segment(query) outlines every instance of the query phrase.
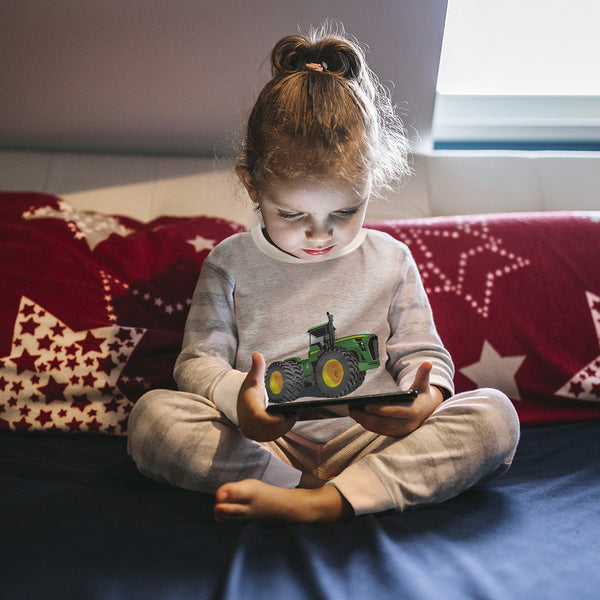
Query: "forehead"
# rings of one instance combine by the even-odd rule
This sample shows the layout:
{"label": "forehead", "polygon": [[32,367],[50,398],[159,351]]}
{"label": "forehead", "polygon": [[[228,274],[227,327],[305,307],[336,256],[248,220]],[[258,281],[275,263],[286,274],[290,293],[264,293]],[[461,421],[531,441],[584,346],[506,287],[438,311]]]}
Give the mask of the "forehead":
{"label": "forehead", "polygon": [[362,193],[350,184],[313,182],[294,182],[276,181],[262,195],[264,199],[282,208],[292,209],[305,212],[312,212],[316,210],[325,210],[332,211],[344,208],[354,207],[366,198],[366,193]]}

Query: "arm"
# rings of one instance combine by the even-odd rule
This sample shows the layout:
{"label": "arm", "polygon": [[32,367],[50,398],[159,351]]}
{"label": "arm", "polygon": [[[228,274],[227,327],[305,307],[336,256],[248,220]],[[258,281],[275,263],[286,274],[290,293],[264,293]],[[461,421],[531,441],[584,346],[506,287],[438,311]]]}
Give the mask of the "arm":
{"label": "arm", "polygon": [[366,429],[385,435],[396,436],[405,435],[418,428],[444,400],[444,396],[453,394],[453,364],[435,329],[429,303],[415,264],[408,252],[400,268],[397,287],[390,307],[388,316],[391,334],[386,347],[389,359],[386,365],[401,389],[416,389],[420,392],[415,400],[407,405],[366,406],[364,411],[355,411],[350,415]]}
{"label": "arm", "polygon": [[216,265],[209,257],[204,264],[195,291],[186,323],[183,341],[183,347],[174,367],[174,378],[180,390],[204,396],[214,402],[221,411],[234,423],[238,425],[237,410],[237,398],[246,374],[233,368],[237,347],[237,329],[235,321],[234,295],[235,283],[228,274]]}
{"label": "arm", "polygon": [[449,396],[454,394],[453,378],[454,374],[454,367],[449,353],[443,345],[435,327],[432,311],[416,265],[411,255],[407,253],[401,266],[397,286],[389,307],[388,318],[391,333],[385,347],[389,358],[386,366],[401,389],[409,389],[414,383],[419,369],[423,362],[430,362],[432,366],[429,376],[429,384],[447,391]]}
{"label": "arm", "polygon": [[295,421],[268,414],[265,409],[267,401],[264,385],[265,364],[262,356],[257,353],[252,357],[252,366],[248,374],[233,368],[237,347],[237,331],[233,297],[234,283],[224,272],[207,260],[197,284],[185,329],[183,349],[175,365],[174,376],[180,389],[203,396],[214,402],[230,421],[239,426],[244,436],[257,441],[269,441],[281,436],[291,428]]}

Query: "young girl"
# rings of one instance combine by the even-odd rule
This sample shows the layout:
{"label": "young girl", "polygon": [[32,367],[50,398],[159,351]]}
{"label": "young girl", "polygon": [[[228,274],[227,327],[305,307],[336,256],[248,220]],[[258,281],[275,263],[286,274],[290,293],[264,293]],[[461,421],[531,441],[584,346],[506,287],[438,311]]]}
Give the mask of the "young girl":
{"label": "young girl", "polygon": [[[346,36],[322,31],[309,37],[289,36],[278,42],[272,53],[273,77],[260,94],[249,119],[243,156],[236,170],[263,221],[250,232],[232,236],[214,249],[204,263],[187,321],[182,351],[173,370],[180,391],[153,390],[139,400],[130,415],[128,447],[142,474],[186,488],[216,494],[215,517],[218,522],[243,519],[332,521],[360,514],[409,508],[445,500],[475,484],[500,474],[509,467],[519,438],[518,420],[509,399],[497,390],[485,389],[453,396],[453,365],[436,332],[430,308],[414,262],[406,246],[382,233],[362,228],[369,199],[391,181],[407,174],[406,139],[388,98],[365,63],[361,48]],[[308,355],[307,330],[327,319],[327,312],[334,316],[336,339],[364,333],[377,340],[378,367],[356,372],[357,395],[416,389],[419,395],[409,404],[365,407],[347,417],[298,422],[266,412],[265,370],[271,362]],[[326,385],[337,386],[335,368]]]}

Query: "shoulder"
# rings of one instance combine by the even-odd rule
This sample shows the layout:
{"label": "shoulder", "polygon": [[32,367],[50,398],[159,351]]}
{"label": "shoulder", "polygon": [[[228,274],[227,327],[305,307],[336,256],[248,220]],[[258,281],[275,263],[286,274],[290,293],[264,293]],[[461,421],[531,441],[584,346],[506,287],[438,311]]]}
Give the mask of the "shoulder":
{"label": "shoulder", "polygon": [[243,232],[231,236],[222,241],[213,248],[203,262],[200,274],[200,280],[208,281],[217,280],[228,283],[226,285],[233,286],[239,275],[239,269],[241,262],[239,257],[247,257],[251,251],[252,242],[249,232]]}
{"label": "shoulder", "polygon": [[400,281],[405,281],[410,275],[418,272],[416,263],[408,245],[386,232],[373,229],[367,229],[367,235],[362,248],[363,254],[363,259],[368,269],[375,270],[387,273],[392,279]]}
{"label": "shoulder", "polygon": [[367,243],[366,247],[378,253],[382,253],[386,255],[391,255],[396,258],[403,256],[410,256],[410,251],[407,245],[386,232],[374,229],[366,228],[367,234],[365,242]]}
{"label": "shoulder", "polygon": [[250,231],[235,234],[223,240],[212,249],[206,259],[204,263],[220,264],[225,263],[235,256],[248,251],[249,247],[253,246],[251,233]]}

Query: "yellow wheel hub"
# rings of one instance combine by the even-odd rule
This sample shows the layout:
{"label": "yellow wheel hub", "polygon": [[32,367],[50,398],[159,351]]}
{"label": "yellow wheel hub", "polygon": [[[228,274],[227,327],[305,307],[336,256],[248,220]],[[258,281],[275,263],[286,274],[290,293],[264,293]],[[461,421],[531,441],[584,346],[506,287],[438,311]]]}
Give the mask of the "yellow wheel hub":
{"label": "yellow wheel hub", "polygon": [[278,371],[274,371],[271,375],[269,379],[269,383],[270,391],[274,394],[278,394],[282,392],[284,382],[282,374]]}
{"label": "yellow wheel hub", "polygon": [[323,365],[322,374],[323,380],[328,387],[334,388],[340,385],[344,376],[344,369],[342,364],[336,359],[330,359]]}

